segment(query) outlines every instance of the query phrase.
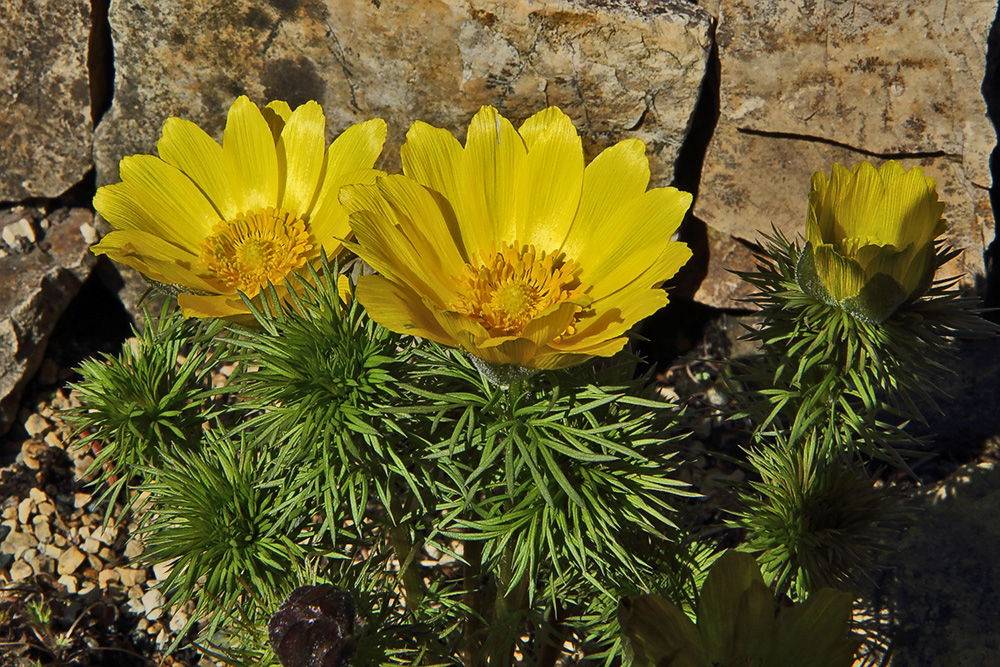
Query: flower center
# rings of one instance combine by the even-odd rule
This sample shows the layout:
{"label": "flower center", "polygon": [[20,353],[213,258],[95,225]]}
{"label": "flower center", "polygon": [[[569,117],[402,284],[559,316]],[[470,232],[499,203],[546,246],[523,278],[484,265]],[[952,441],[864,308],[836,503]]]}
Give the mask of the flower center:
{"label": "flower center", "polygon": [[[498,250],[494,245],[490,252],[481,254],[480,266],[465,265],[465,274],[456,279],[463,296],[451,306],[457,311],[474,318],[492,334],[503,336],[519,335],[530,321],[540,313],[560,302],[581,297],[585,289],[574,275],[578,267],[572,260],[562,261],[551,255],[536,251],[534,247],[503,243]],[[564,333],[572,333],[572,324]]]}
{"label": "flower center", "polygon": [[216,278],[227,286],[241,291],[253,297],[269,282],[279,284],[294,270],[304,265],[313,253],[315,246],[304,221],[281,209],[268,208],[264,210],[243,212],[234,219],[219,222],[202,245],[200,262]]}

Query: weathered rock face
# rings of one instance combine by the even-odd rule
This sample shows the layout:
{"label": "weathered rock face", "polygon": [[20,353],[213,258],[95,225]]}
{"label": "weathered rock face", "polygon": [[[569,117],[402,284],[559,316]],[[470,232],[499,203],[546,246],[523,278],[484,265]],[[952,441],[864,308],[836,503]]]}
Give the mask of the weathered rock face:
{"label": "weathered rock face", "polygon": [[90,33],[90,2],[86,0],[6,0],[0,4],[0,134],[3,144],[0,148],[0,201],[19,200],[32,197],[56,197],[78,182],[91,167],[91,147],[93,132],[87,64],[88,40]]}
{"label": "weathered rock face", "polygon": [[509,3],[504,0],[247,0],[204,3],[175,0],[113,0],[110,13],[116,65],[116,88],[112,108],[98,129],[95,151],[100,184],[117,180],[117,162],[126,153],[152,153],[163,121],[173,115],[191,119],[219,138],[227,108],[243,92],[259,103],[282,98],[295,105],[314,98],[324,106],[331,135],[364,118],[383,117],[389,124],[389,137],[379,166],[398,171],[398,149],[410,124],[417,118],[463,135],[473,113],[483,104],[492,104],[517,121],[548,105],[560,105],[579,126],[589,155],[624,137],[639,137],[649,145],[655,185],[668,184],[700,90],[710,47],[710,18],[702,9],[681,0],[568,0]]}
{"label": "weathered rock face", "polygon": [[0,434],[6,433],[16,413],[21,392],[42,361],[48,339],[60,316],[88,276],[96,260],[89,250],[89,245],[97,235],[92,225],[94,214],[86,209],[58,209],[47,215],[38,209],[17,207],[0,213],[0,224],[3,228],[3,249],[0,253],[0,338]]}
{"label": "weathered rock face", "polygon": [[[835,161],[850,165],[865,160],[899,159],[906,166],[920,164],[936,180],[951,228],[948,238],[966,253],[945,269],[951,275],[966,272],[965,284],[975,284],[984,274],[983,251],[994,235],[988,192],[990,184],[989,155],[997,140],[980,90],[985,69],[986,38],[998,10],[995,0],[970,0],[960,3],[932,0],[903,3],[809,2],[786,0],[711,0],[701,4],[719,20],[716,33],[721,70],[720,117],[706,157],[695,214],[721,234],[752,241],[774,224],[791,238],[803,233],[811,173],[829,170]],[[711,305],[732,306],[749,288],[725,274],[725,270],[750,268],[723,263],[726,253],[723,248],[711,258],[707,276],[695,297]]]}

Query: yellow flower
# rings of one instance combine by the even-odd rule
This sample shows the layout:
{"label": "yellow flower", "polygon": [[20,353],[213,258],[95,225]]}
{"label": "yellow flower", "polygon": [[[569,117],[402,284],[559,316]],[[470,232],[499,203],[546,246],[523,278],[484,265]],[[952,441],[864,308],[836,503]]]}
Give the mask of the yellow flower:
{"label": "yellow flower", "polygon": [[492,107],[483,107],[470,122],[465,148],[447,131],[417,121],[410,129],[401,153],[404,174],[379,178],[374,185],[350,186],[341,191],[341,202],[349,212],[357,243],[350,247],[381,275],[360,277],[356,295],[373,319],[387,328],[462,349],[488,363],[531,368],[562,368],[596,356],[611,356],[622,348],[629,328],[667,303],[667,295],[657,287],[676,272],[692,255],[686,244],[670,241],[691,203],[691,195],[672,188],[647,189],[650,169],[642,141],[627,139],[602,152],[585,169],[581,140],[570,119],[557,108],[548,108],[527,119],[518,131]]}
{"label": "yellow flower", "polygon": [[153,281],[177,290],[180,307],[188,317],[245,317],[248,311],[237,292],[253,297],[270,281],[281,288],[287,276],[317,259],[323,249],[331,259],[343,250],[341,240],[351,233],[347,215],[338,202],[338,191],[344,184],[371,183],[380,172],[371,170],[385,140],[386,124],[379,118],[348,127],[326,150],[325,117],[319,104],[309,101],[293,111],[286,102],[276,101],[261,109],[242,95],[230,107],[221,147],[194,123],[173,117],[166,121],[157,148],[159,156],[137,155],[126,157],[120,163],[121,182],[98,189],[93,206],[115,228],[92,250],[137,270]]}
{"label": "yellow flower", "polygon": [[838,305],[863,320],[876,323],[883,321],[904,303],[920,296],[930,284],[936,265],[934,241],[947,227],[941,216],[945,205],[938,200],[934,179],[926,176],[918,165],[905,171],[897,161],[888,161],[877,170],[869,162],[863,162],[850,169],[835,163],[830,178],[820,171],[812,176],[807,222],[807,244],[799,261],[796,277],[803,290],[828,303]]}

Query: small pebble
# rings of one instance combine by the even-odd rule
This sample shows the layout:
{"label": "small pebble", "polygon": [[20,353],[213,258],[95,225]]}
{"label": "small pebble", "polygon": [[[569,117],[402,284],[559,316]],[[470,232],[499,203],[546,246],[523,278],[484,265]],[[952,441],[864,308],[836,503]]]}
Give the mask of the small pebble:
{"label": "small pebble", "polygon": [[74,494],[73,504],[75,508],[79,509],[85,507],[93,498],[92,494],[82,492],[78,492]]}
{"label": "small pebble", "polygon": [[25,429],[31,437],[39,436],[50,429],[51,425],[43,418],[38,414],[31,414],[24,424]]}
{"label": "small pebble", "polygon": [[78,581],[73,575],[65,574],[59,577],[58,582],[59,583],[66,587],[68,593],[75,594],[78,589]]}
{"label": "small pebble", "polygon": [[46,516],[50,516],[55,512],[55,508],[52,502],[42,502],[37,505],[37,511],[41,514]]}
{"label": "small pebble", "polygon": [[90,224],[85,222],[86,223],[81,224],[79,228],[81,234],[85,242],[89,245],[97,243],[100,237],[97,229]]}
{"label": "small pebble", "polygon": [[32,513],[34,512],[36,504],[34,500],[29,497],[22,500],[18,506],[18,519],[21,524],[27,524]]}
{"label": "small pebble", "polygon": [[29,498],[34,501],[36,505],[47,502],[50,500],[47,494],[43,490],[36,487],[34,487],[29,490]]}
{"label": "small pebble", "polygon": [[61,449],[65,449],[65,445],[61,438],[54,432],[50,432],[44,436],[44,442],[51,447]]}
{"label": "small pebble", "polygon": [[137,569],[133,568],[119,567],[117,571],[124,586],[129,587],[144,583],[147,579],[147,572],[143,569]]}
{"label": "small pebble", "polygon": [[81,550],[89,554],[97,553],[101,546],[100,542],[95,539],[91,537],[84,540],[80,547]]}
{"label": "small pebble", "polygon": [[171,561],[155,563],[152,567],[154,578],[159,581],[163,581],[168,578],[173,566],[174,560]]}
{"label": "small pebble", "polygon": [[[60,558],[63,552],[61,548],[55,544],[43,544],[38,545],[39,552],[43,553],[47,556],[56,560]],[[54,537],[59,538],[58,533]]]}
{"label": "small pebble", "polygon": [[107,589],[109,583],[116,582],[119,580],[119,575],[114,569],[105,569],[100,571],[98,577],[99,587],[102,589]]}
{"label": "small pebble", "polygon": [[86,559],[85,554],[75,547],[71,546],[64,551],[59,560],[58,570],[59,574],[72,574]]}
{"label": "small pebble", "polygon": [[137,538],[132,537],[125,545],[124,554],[128,559],[135,559],[143,553],[143,547],[141,541]]}
{"label": "small pebble", "polygon": [[158,590],[154,589],[146,592],[141,599],[145,617],[151,621],[159,619],[163,614],[163,594]]}
{"label": "small pebble", "polygon": [[92,538],[108,546],[112,546],[116,541],[118,534],[118,528],[115,526],[106,526],[108,527],[99,526],[92,531]]}
{"label": "small pebble", "polygon": [[34,572],[30,564],[23,560],[18,560],[10,567],[10,576],[12,581],[17,582],[26,580],[34,574]]}
{"label": "small pebble", "polygon": [[51,542],[52,538],[51,529],[46,516],[37,516],[35,519],[34,534],[37,540],[42,543],[46,543]]}

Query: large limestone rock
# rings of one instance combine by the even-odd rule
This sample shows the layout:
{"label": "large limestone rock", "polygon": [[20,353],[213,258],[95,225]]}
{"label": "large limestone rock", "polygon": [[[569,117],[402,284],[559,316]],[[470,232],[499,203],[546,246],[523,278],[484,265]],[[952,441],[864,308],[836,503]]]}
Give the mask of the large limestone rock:
{"label": "large limestone rock", "polygon": [[91,167],[91,147],[93,131],[87,61],[91,3],[87,0],[4,0],[0,5],[0,140],[0,201],[42,197],[56,197],[78,182]]}
{"label": "large limestone rock", "polygon": [[191,3],[178,0],[112,0],[110,14],[116,66],[115,94],[112,108],[98,129],[95,151],[100,184],[117,180],[117,162],[125,153],[152,153],[163,121],[171,114],[191,119],[219,138],[228,105],[243,92],[259,103],[282,98],[295,105],[314,98],[324,106],[331,133],[338,133],[352,123],[378,116],[389,122],[389,136],[380,166],[398,171],[398,149],[409,126],[416,118],[463,134],[471,117],[481,104],[492,104],[517,121],[548,105],[559,105],[576,121],[590,155],[621,138],[638,137],[649,145],[655,184],[671,182],[674,162],[700,91],[710,48],[710,18],[701,8],[680,0],[532,0],[514,3],[500,0],[234,0],[230,2]]}
{"label": "large limestone rock", "polygon": [[988,194],[991,181],[988,160],[996,139],[980,89],[985,69],[986,39],[997,12],[996,0],[920,0],[904,3],[808,2],[803,0],[710,0],[701,4],[718,19],[717,34],[721,72],[720,117],[706,156],[695,214],[728,241],[718,246],[696,298],[712,305],[731,306],[748,288],[724,269],[749,269],[749,264],[725,263],[726,252],[741,240],[754,240],[773,223],[790,238],[803,234],[810,177],[815,170],[829,172],[832,164],[898,158],[906,166],[919,164],[937,180],[940,197],[948,204],[945,215],[952,225],[948,238],[966,253],[947,268],[948,274],[966,273],[965,284],[980,282],[984,273],[983,250],[995,236]]}
{"label": "large limestone rock", "polygon": [[7,433],[16,415],[20,395],[42,361],[48,339],[59,318],[90,273],[96,259],[88,250],[96,234],[92,225],[94,214],[86,209],[57,209],[48,214],[36,208],[16,207],[0,213],[0,226],[3,230],[0,254],[0,383],[0,435]]}

